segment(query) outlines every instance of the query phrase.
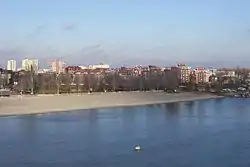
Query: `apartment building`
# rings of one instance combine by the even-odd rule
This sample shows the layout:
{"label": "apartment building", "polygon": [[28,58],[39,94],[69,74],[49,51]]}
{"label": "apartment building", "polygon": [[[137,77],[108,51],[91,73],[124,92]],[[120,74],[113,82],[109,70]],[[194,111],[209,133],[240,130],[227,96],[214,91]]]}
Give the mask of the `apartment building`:
{"label": "apartment building", "polygon": [[190,81],[190,79],[191,71],[192,71],[190,66],[188,66],[185,64],[178,64],[177,66],[180,70],[180,79],[181,83],[185,83]]}
{"label": "apartment building", "polygon": [[36,72],[38,71],[38,60],[36,59],[26,59],[22,60],[22,69],[26,71],[31,71],[32,70]]}
{"label": "apartment building", "polygon": [[198,68],[194,69],[194,72],[197,85],[199,83],[207,83],[209,82],[209,78],[212,74],[213,73],[209,70],[202,67],[196,67]]}
{"label": "apartment building", "polygon": [[64,72],[66,65],[66,63],[62,61],[58,60],[53,60],[55,61],[51,61],[50,64],[50,69],[51,71],[56,73],[60,73]]}
{"label": "apartment building", "polygon": [[8,60],[7,63],[7,70],[16,71],[17,70],[16,65],[16,61],[14,60]]}

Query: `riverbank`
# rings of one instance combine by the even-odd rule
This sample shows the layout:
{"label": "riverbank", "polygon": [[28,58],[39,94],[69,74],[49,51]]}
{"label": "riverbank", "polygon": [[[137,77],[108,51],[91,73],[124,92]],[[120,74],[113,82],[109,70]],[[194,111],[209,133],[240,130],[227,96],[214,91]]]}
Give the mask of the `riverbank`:
{"label": "riverbank", "polygon": [[102,93],[84,94],[78,95],[74,94],[70,95],[52,95],[22,96],[18,96],[6,98],[0,98],[0,116],[20,115],[31,114],[37,114],[54,112],[85,109],[103,108],[110,107],[133,106],[168,103],[176,102],[191,101],[207,99],[216,98],[220,98],[220,96],[213,95],[209,94],[185,93],[170,94],[162,92],[122,92],[120,93]]}

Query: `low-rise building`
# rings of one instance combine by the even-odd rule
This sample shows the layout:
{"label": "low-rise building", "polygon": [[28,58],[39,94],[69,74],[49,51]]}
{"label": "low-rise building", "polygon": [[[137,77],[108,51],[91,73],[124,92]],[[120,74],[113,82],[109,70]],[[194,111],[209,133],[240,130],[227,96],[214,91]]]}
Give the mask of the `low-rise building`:
{"label": "low-rise building", "polygon": [[108,69],[111,67],[107,64],[101,64],[103,63],[96,65],[89,65],[89,67],[87,68],[92,69]]}
{"label": "low-rise building", "polygon": [[40,74],[46,73],[50,72],[50,69],[39,69],[37,73]]}

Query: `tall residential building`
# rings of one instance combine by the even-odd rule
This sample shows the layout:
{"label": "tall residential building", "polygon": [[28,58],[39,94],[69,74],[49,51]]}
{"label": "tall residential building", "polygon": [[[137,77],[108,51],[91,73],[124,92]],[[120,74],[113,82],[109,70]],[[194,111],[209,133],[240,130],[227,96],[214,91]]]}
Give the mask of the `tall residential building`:
{"label": "tall residential building", "polygon": [[191,73],[191,67],[188,66],[184,64],[178,64],[177,66],[180,70],[180,79],[181,83],[184,83],[189,82]]}
{"label": "tall residential building", "polygon": [[22,60],[22,69],[27,71],[31,71],[33,68],[34,71],[38,71],[38,60],[36,59],[26,59]]}
{"label": "tall residential building", "polygon": [[65,62],[58,60],[53,60],[55,61],[51,61],[50,64],[50,68],[52,72],[60,73],[64,72],[66,66]]}
{"label": "tall residential building", "polygon": [[14,60],[8,60],[7,63],[7,70],[16,71],[16,61]]}

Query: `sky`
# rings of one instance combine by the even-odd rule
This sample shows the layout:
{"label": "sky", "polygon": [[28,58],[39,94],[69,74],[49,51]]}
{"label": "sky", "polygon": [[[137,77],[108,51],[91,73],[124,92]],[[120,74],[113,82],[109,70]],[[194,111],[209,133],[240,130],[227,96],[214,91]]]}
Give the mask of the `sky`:
{"label": "sky", "polygon": [[250,65],[250,12],[249,8],[250,4],[250,0],[134,0],[42,0],[38,1],[32,0],[0,0],[0,65],[5,65],[8,59],[38,58],[43,65],[56,58],[64,60],[70,64],[83,65],[98,63],[107,63],[114,66],[123,65],[148,64],[154,64],[163,66],[175,63],[188,63],[196,65],[227,66],[245,66]]}

